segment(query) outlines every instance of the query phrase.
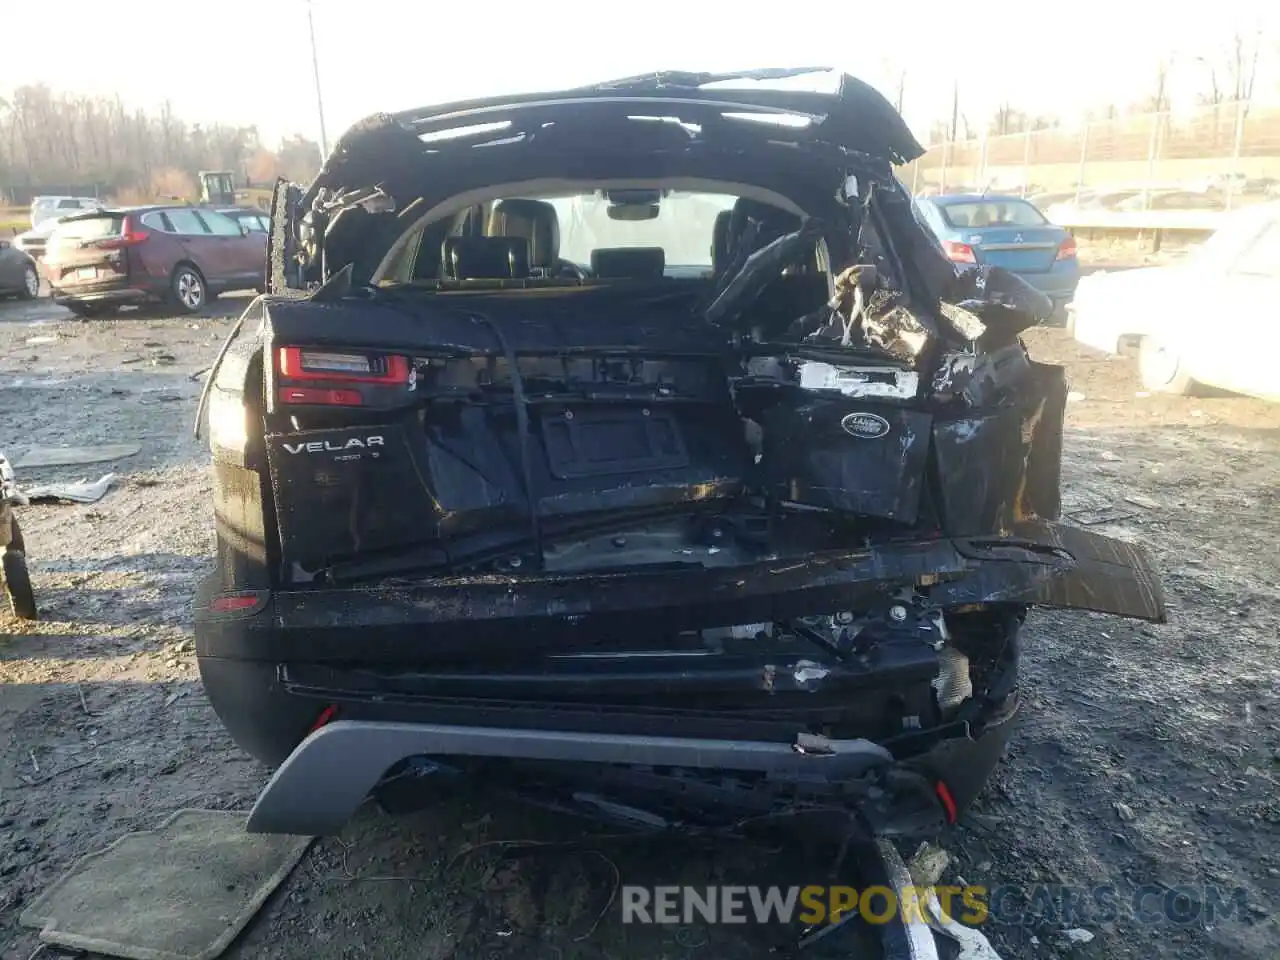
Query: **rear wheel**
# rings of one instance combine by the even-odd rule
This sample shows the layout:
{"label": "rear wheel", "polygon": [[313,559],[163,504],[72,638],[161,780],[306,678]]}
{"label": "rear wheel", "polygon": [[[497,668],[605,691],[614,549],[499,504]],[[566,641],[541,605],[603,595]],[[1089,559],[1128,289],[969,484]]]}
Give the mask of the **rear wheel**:
{"label": "rear wheel", "polygon": [[23,269],[23,285],[19,293],[20,299],[27,300],[35,299],[39,295],[40,283],[40,278],[36,268],[33,264],[27,263]]}
{"label": "rear wheel", "polygon": [[1148,391],[1184,396],[1193,395],[1201,385],[1187,373],[1185,363],[1176,351],[1150,336],[1142,338],[1139,347],[1138,364],[1142,384]]}
{"label": "rear wheel", "polygon": [[38,613],[24,553],[11,548],[5,551],[0,559],[4,577],[4,586],[13,614],[22,620],[38,620]]}
{"label": "rear wheel", "polygon": [[208,301],[208,292],[205,280],[195,267],[188,265],[181,265],[175,269],[171,279],[171,299],[176,306],[188,313],[194,313],[203,308]]}

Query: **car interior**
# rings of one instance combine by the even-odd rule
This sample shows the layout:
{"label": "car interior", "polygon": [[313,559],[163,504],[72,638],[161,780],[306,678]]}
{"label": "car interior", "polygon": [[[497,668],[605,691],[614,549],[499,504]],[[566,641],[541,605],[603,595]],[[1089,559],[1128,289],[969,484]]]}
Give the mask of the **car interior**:
{"label": "car interior", "polygon": [[[701,241],[705,262],[690,264],[673,263],[666,249],[659,245],[611,244],[591,248],[587,257],[565,259],[561,249],[562,228],[556,205],[548,200],[516,197],[498,199],[419,227],[394,264],[382,275],[389,281],[450,287],[459,284],[491,286],[544,286],[560,282],[698,280],[719,279],[734,263],[749,239],[753,250],[800,227],[801,217],[751,198],[736,198],[731,208],[718,213]],[[653,218],[664,199],[655,191],[611,191],[609,217],[623,221]],[[812,259],[792,272],[818,273],[823,258],[817,244]],[[341,240],[337,221],[328,240],[331,256]],[[356,263],[356,276],[369,266]]]}

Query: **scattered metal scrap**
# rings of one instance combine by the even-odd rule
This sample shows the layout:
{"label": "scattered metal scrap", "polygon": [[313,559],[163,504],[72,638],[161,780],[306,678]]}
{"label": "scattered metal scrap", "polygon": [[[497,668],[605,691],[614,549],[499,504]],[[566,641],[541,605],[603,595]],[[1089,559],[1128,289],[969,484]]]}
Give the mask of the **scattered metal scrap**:
{"label": "scattered metal scrap", "polygon": [[19,498],[17,502],[21,505],[37,502],[60,502],[93,503],[102,499],[116,479],[116,473],[107,473],[95,481],[83,480],[76,482],[66,482],[37,485],[24,488],[15,488],[15,495]]}
{"label": "scattered metal scrap", "polygon": [[137,444],[106,444],[102,445],[75,447],[32,447],[13,464],[16,469],[77,465],[113,461],[133,456],[140,452],[141,447]]}

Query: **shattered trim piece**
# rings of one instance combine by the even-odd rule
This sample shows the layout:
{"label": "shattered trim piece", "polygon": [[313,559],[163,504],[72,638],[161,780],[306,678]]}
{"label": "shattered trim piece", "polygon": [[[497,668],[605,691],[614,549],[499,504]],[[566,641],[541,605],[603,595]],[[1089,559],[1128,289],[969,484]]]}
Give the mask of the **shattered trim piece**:
{"label": "shattered trim piece", "polygon": [[740,740],[723,740],[393,722],[335,721],[311,733],[280,766],[258,798],[245,828],[250,832],[276,832],[315,835],[335,833],[344,825],[385,772],[400,760],[419,755],[460,755],[611,764],[638,764],[762,772],[782,780],[820,776],[843,780],[894,761],[889,750],[864,739],[824,741],[830,751],[816,754],[798,749],[798,744]]}

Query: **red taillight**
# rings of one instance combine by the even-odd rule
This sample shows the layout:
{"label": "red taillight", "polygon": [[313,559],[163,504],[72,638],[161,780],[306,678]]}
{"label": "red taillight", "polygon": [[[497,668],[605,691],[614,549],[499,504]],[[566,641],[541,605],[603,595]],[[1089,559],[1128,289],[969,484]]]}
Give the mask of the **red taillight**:
{"label": "red taillight", "polygon": [[136,246],[149,238],[150,232],[142,228],[139,222],[131,216],[126,216],[123,221],[121,234],[117,236],[95,241],[92,245],[101,249],[118,249]]}
{"label": "red taillight", "polygon": [[237,611],[252,608],[259,602],[259,598],[255,595],[218,596],[209,603],[209,610],[216,613]]}
{"label": "red taillight", "polygon": [[944,782],[940,780],[935,783],[935,791],[943,807],[946,819],[949,824],[955,824],[957,820],[957,807],[949,789]]}
{"label": "red taillight", "polygon": [[968,244],[956,241],[945,241],[943,245],[944,251],[949,260],[960,263],[976,264],[976,256],[972,247]]}
{"label": "red taillight", "polygon": [[403,356],[376,356],[363,354],[294,347],[280,347],[278,351],[278,370],[283,377],[296,380],[346,381],[379,384],[409,384],[409,360]]}
{"label": "red taillight", "polygon": [[358,391],[346,389],[287,387],[278,388],[277,395],[280,404],[312,404],[346,406],[361,406],[364,400]]}
{"label": "red taillight", "polygon": [[317,717],[308,731],[308,734],[313,733],[325,726],[336,716],[338,709],[337,704],[331,704],[323,709]]}
{"label": "red taillight", "polygon": [[1076,240],[1073,236],[1068,236],[1059,245],[1056,256],[1056,260],[1063,260],[1076,258],[1078,251]]}

